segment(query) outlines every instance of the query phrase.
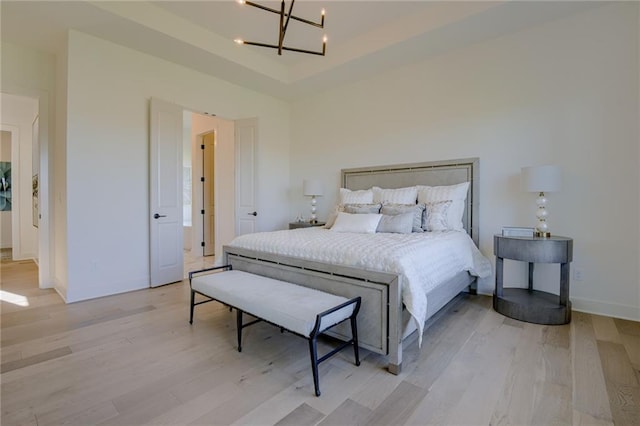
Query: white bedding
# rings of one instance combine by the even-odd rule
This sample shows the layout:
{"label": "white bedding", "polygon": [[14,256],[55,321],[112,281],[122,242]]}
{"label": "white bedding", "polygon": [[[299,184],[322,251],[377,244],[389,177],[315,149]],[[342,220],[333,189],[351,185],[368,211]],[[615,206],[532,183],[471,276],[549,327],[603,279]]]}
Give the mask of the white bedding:
{"label": "white bedding", "polygon": [[338,265],[357,267],[363,269],[403,274],[402,300],[405,306],[416,322],[421,339],[427,311],[427,292],[462,271],[467,271],[476,276],[484,278],[492,274],[491,263],[478,250],[469,236],[463,231],[432,232],[405,234],[379,233],[374,234],[340,233],[317,227],[292,230],[256,233],[240,236],[231,241],[230,246],[254,250]]}

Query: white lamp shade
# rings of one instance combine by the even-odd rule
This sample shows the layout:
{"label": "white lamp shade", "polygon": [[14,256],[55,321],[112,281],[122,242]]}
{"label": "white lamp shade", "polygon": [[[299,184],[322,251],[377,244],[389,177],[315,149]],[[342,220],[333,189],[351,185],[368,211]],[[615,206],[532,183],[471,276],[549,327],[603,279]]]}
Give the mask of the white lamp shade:
{"label": "white lamp shade", "polygon": [[304,179],[303,184],[303,195],[308,196],[322,196],[324,192],[323,189],[323,185],[322,181],[314,179]]}
{"label": "white lamp shade", "polygon": [[521,170],[521,179],[522,189],[528,192],[556,192],[560,190],[561,182],[561,172],[559,167],[554,165],[542,165],[544,166],[523,167]]}

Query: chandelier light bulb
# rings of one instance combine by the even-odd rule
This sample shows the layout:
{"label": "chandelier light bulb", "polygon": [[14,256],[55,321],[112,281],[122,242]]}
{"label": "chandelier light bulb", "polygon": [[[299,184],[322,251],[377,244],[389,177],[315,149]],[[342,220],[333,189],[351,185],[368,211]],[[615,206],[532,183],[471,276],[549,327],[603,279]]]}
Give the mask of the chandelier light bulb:
{"label": "chandelier light bulb", "polygon": [[238,38],[234,40],[235,43],[240,45],[244,44],[244,41],[242,39]]}

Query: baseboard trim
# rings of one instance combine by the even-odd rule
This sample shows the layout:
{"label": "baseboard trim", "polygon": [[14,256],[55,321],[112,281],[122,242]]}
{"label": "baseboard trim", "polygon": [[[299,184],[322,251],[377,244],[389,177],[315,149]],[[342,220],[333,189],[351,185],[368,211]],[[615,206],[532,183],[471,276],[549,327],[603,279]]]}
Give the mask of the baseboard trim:
{"label": "baseboard trim", "polygon": [[610,303],[606,302],[571,297],[572,307],[573,310],[586,313],[600,315],[617,318],[635,321],[640,321],[640,307]]}
{"label": "baseboard trim", "polygon": [[65,303],[68,303],[66,296],[66,287],[62,285],[61,281],[56,277],[54,277],[53,284],[53,286],[54,290],[58,293]]}
{"label": "baseboard trim", "polygon": [[108,286],[98,285],[88,288],[84,288],[79,291],[75,291],[72,296],[67,293],[68,298],[66,300],[67,303],[72,303],[125,293],[149,288],[149,276],[144,276],[129,280],[117,282],[118,281],[110,281]]}

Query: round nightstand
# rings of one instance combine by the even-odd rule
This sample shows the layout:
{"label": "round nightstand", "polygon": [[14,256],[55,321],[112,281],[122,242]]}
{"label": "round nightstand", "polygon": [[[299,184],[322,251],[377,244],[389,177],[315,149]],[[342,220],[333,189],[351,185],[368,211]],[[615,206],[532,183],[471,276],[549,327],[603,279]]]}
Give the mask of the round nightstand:
{"label": "round nightstand", "polygon": [[[568,324],[571,319],[571,303],[569,299],[570,273],[570,263],[572,259],[573,239],[565,237],[555,236],[548,238],[510,237],[494,235],[494,252],[496,259],[495,292],[493,296],[493,305],[495,310],[504,315],[515,319],[533,323],[553,325]],[[559,296],[554,294],[533,289],[533,272],[535,263],[560,263],[560,287]],[[529,262],[528,288],[503,288],[503,259],[508,259]]]}

